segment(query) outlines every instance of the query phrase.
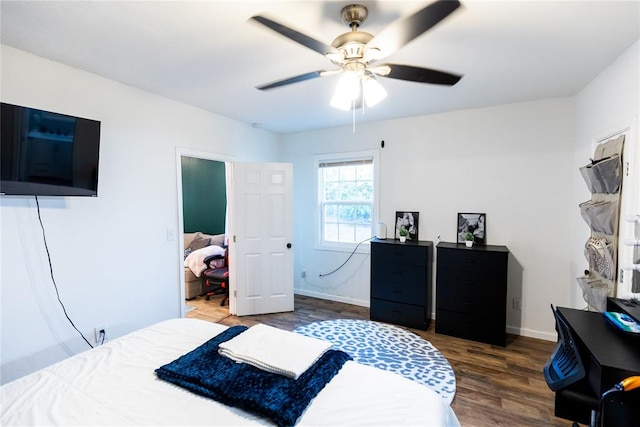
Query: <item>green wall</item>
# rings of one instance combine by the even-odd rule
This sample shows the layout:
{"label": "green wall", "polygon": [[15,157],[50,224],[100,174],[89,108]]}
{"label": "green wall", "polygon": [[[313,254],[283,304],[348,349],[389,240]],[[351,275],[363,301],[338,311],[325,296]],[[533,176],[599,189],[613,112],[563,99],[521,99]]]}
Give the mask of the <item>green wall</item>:
{"label": "green wall", "polygon": [[221,234],[225,232],[226,192],[225,162],[181,156],[182,176],[183,208],[184,233],[190,233],[198,231],[208,234]]}

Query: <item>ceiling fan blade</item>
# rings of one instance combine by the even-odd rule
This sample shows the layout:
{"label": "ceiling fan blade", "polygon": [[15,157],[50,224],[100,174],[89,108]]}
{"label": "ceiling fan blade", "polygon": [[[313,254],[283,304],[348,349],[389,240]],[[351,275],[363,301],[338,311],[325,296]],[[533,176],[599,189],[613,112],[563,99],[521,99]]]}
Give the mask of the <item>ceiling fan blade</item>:
{"label": "ceiling fan blade", "polygon": [[337,53],[338,51],[332,46],[319,41],[313,38],[275,21],[260,15],[256,15],[251,18],[253,20],[288,38],[298,43],[323,55],[330,53]]}
{"label": "ceiling fan blade", "polygon": [[264,85],[259,86],[255,87],[260,90],[267,90],[291,84],[315,78],[323,76],[323,73],[327,73],[323,70],[315,71],[291,77],[281,80],[269,83]]}
{"label": "ceiling fan blade", "polygon": [[412,81],[422,83],[427,83],[454,86],[463,76],[441,71],[413,66],[394,64],[383,64],[378,66],[368,68],[372,73],[385,77],[402,80]]}
{"label": "ceiling fan blade", "polygon": [[380,58],[389,56],[403,46],[433,27],[453,12],[460,6],[460,2],[456,0],[439,0],[408,16],[397,20],[393,22],[367,43],[367,48],[376,48],[380,50]]}

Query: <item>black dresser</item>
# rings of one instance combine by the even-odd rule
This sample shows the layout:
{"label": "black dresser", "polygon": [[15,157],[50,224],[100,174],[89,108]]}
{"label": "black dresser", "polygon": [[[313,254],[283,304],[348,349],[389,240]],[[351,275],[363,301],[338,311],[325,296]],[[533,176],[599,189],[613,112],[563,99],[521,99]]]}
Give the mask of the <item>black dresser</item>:
{"label": "black dresser", "polygon": [[397,240],[382,240],[374,239],[371,243],[371,277],[370,282],[371,288],[370,319],[421,329],[427,331],[431,318],[433,243],[429,241],[409,241],[402,243]]}
{"label": "black dresser", "polygon": [[468,248],[463,244],[440,242],[437,246],[436,311],[436,332],[491,344],[505,346],[507,277],[509,250],[504,246],[478,245]]}

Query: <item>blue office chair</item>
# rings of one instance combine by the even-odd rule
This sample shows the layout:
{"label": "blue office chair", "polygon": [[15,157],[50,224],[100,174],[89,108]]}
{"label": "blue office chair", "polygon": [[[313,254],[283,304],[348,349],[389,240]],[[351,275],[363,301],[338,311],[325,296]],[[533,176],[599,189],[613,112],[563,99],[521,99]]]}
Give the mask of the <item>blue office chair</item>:
{"label": "blue office chair", "polygon": [[545,379],[550,389],[555,392],[579,381],[585,377],[586,373],[573,337],[566,322],[558,312],[553,305],[550,305],[556,321],[556,330],[558,334],[558,342],[550,358],[544,366],[543,371]]}

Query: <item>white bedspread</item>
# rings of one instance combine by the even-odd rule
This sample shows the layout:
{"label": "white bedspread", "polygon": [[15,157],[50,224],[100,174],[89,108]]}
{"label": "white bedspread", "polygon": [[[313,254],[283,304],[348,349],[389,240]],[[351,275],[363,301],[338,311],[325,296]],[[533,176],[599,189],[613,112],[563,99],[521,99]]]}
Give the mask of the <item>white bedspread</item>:
{"label": "white bedspread", "polygon": [[[174,319],[143,329],[4,385],[0,389],[0,425],[251,425],[271,424],[269,421],[196,395],[156,378],[154,369],[173,360],[203,343],[223,330],[225,326],[194,319]],[[389,372],[348,361],[335,378],[318,394],[299,421],[299,425],[392,425],[459,426],[458,421],[450,407],[433,391],[415,382]]]}

